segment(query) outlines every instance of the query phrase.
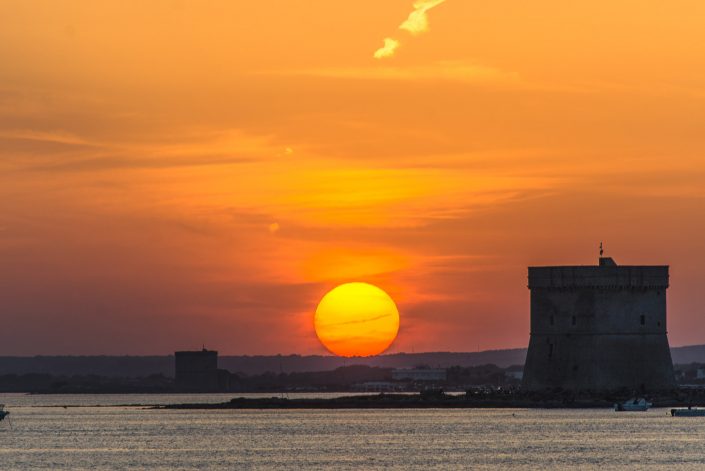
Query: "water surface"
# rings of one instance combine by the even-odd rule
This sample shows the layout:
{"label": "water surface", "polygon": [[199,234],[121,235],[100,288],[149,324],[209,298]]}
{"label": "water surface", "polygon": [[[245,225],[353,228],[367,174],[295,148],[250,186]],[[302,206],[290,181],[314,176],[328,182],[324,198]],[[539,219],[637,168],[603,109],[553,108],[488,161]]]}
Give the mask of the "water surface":
{"label": "water surface", "polygon": [[233,395],[87,395],[53,396],[0,395],[11,411],[12,425],[0,423],[0,470],[49,469],[385,469],[575,469],[705,469],[705,418],[671,418],[666,409],[655,409],[645,413],[617,413],[607,410],[442,409],[436,410],[327,410],[235,411],[153,410],[124,404],[160,404],[184,402],[223,402]]}

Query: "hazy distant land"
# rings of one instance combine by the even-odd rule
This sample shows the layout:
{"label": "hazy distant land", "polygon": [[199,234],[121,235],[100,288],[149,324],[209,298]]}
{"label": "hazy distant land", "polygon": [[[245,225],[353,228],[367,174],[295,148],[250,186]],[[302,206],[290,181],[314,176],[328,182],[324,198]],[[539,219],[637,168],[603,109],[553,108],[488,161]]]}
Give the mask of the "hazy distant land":
{"label": "hazy distant land", "polygon": [[[493,364],[504,368],[514,365],[523,365],[526,355],[526,348],[461,353],[449,352],[401,353],[359,358],[345,358],[319,355],[223,356],[219,357],[219,367],[235,373],[261,374],[269,371],[279,373],[326,371],[348,365],[364,365],[388,368],[400,368],[427,365],[433,367],[461,366],[466,367]],[[174,359],[172,355],[163,356],[39,356],[29,357],[7,356],[0,357],[0,375],[38,373],[61,375],[97,375],[109,377],[141,377],[154,374],[160,374],[170,377],[174,376]],[[671,349],[674,364],[705,363],[705,344],[692,346],[676,347]]]}

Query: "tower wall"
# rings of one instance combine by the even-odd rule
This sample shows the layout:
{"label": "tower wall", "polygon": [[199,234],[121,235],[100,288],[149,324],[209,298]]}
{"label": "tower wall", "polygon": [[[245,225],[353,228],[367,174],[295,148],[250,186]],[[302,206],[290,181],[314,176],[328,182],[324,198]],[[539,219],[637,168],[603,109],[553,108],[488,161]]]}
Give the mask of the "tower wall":
{"label": "tower wall", "polygon": [[666,290],[668,286],[668,266],[616,266],[610,261],[610,265],[565,267],[529,267],[529,288],[531,292],[531,336],[524,372],[523,385],[529,389],[553,388],[602,390],[623,388],[638,389],[666,389],[675,386],[673,370],[666,330]]}

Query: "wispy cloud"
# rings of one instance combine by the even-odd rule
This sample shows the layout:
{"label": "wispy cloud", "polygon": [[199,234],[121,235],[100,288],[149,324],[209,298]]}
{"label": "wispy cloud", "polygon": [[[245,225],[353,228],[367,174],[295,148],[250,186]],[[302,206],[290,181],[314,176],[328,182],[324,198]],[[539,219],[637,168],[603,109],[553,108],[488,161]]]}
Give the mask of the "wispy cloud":
{"label": "wispy cloud", "polygon": [[374,57],[377,59],[381,59],[393,56],[396,50],[400,44],[397,40],[390,38],[385,38],[383,47],[374,52]]}
{"label": "wispy cloud", "polygon": [[414,35],[418,35],[428,31],[429,29],[429,24],[427,12],[431,9],[445,2],[445,0],[420,0],[414,3],[414,11],[412,11],[407,19],[399,27],[400,29],[405,30]]}
{"label": "wispy cloud", "polygon": [[231,165],[256,162],[255,158],[245,157],[210,157],[210,156],[187,158],[171,157],[159,157],[141,158],[115,155],[117,156],[103,156],[63,161],[56,161],[30,167],[26,170],[46,172],[110,171],[120,169],[164,169],[186,167],[214,166]]}
{"label": "wispy cloud", "polygon": [[80,137],[69,133],[61,132],[53,132],[29,130],[22,129],[12,130],[2,129],[4,130],[0,130],[0,139],[7,140],[17,140],[41,142],[46,142],[70,145],[87,145],[92,144]]}
{"label": "wispy cloud", "polygon": [[[437,6],[445,2],[445,0],[418,0],[413,5],[414,10],[410,13],[408,17],[399,27],[399,29],[406,31],[412,35],[417,36],[428,31],[429,29],[428,11]],[[375,59],[383,59],[392,57],[401,44],[399,40],[387,37],[384,41],[384,46],[376,51],[373,55]]]}
{"label": "wispy cloud", "polygon": [[278,145],[270,142],[271,136],[252,136],[232,129],[216,130],[183,129],[179,138],[172,137],[171,131],[154,136],[154,142],[143,142],[127,139],[121,142],[92,135],[88,133],[84,136],[67,132],[54,130],[13,129],[5,130],[0,127],[0,147],[4,153],[0,165],[17,170],[44,172],[107,172],[118,169],[163,169],[189,167],[227,166],[273,160],[277,157],[293,155],[294,150],[286,146],[282,154]]}

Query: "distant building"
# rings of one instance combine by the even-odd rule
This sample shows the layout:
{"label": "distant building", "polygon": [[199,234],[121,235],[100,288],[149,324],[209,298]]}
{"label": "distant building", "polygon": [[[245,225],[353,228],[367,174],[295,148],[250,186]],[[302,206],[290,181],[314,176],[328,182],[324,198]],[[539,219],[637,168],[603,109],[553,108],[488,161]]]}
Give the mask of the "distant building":
{"label": "distant building", "polygon": [[356,391],[373,392],[387,392],[398,391],[402,389],[399,383],[397,383],[386,381],[369,381],[367,382],[357,383],[352,385],[352,389]]}
{"label": "distant building", "polygon": [[230,374],[227,370],[218,369],[218,352],[203,348],[201,351],[181,351],[175,352],[175,381],[177,388],[184,391],[197,392],[223,392],[228,390],[230,386],[229,382]]}
{"label": "distant building", "polygon": [[445,381],[447,377],[446,369],[417,368],[409,369],[394,369],[392,372],[392,379],[397,380],[424,381]]}
{"label": "distant building", "polygon": [[523,369],[518,369],[508,368],[505,372],[505,377],[520,381],[523,379]]}
{"label": "distant building", "polygon": [[705,379],[705,368],[698,368],[696,371],[696,379],[700,380]]}
{"label": "distant building", "polygon": [[618,266],[611,258],[601,257],[597,266],[530,267],[528,271],[528,286],[531,291],[531,323],[530,342],[524,369],[523,386],[533,390],[550,388],[604,390],[624,388],[635,390],[670,389],[676,385],[666,329],[666,291],[669,285],[668,266]]}

